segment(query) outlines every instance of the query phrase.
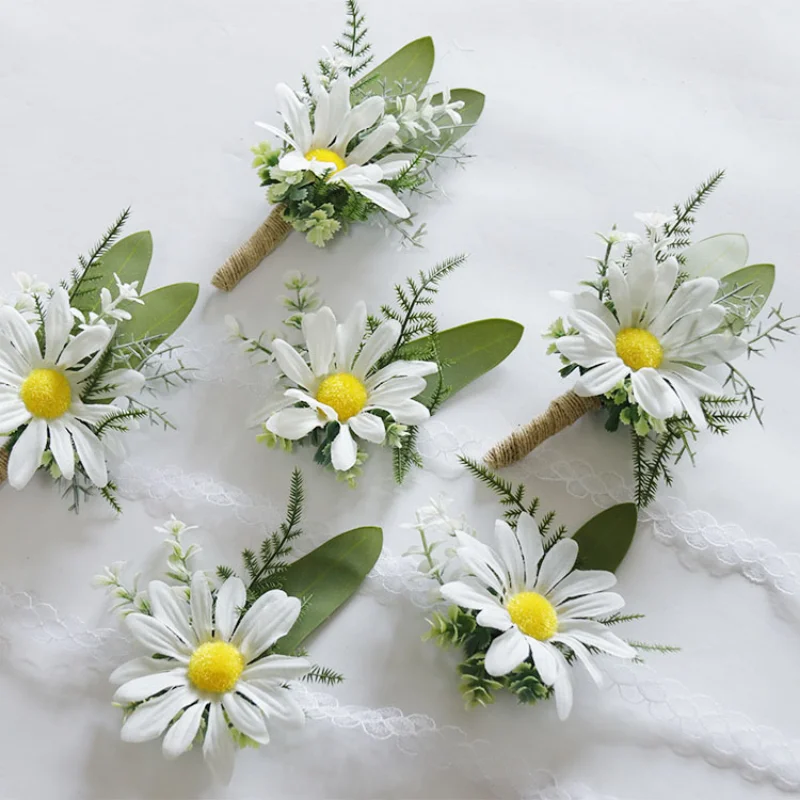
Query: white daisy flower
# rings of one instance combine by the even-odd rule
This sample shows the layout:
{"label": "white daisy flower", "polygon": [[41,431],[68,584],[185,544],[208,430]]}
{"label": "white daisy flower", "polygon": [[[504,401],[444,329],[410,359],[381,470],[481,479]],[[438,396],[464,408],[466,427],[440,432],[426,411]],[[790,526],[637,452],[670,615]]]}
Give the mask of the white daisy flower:
{"label": "white daisy flower", "polygon": [[384,113],[384,98],[375,96],[369,97],[354,108],[350,106],[351,85],[348,76],[341,74],[331,83],[330,91],[320,85],[314,92],[315,103],[313,129],[310,117],[310,108],[284,83],[276,87],[278,110],[291,135],[276,127],[262,122],[256,123],[287,143],[292,149],[279,160],[279,168],[287,172],[310,171],[332,182],[342,182],[378,206],[400,218],[406,218],[411,214],[391,189],[380,182],[397,176],[410,162],[409,156],[401,155],[391,156],[374,163],[369,162],[392,141],[399,129],[398,123],[392,118],[387,118],[348,152],[352,140],[375,125]]}
{"label": "white daisy flower", "polygon": [[110,681],[120,685],[113,698],[119,705],[138,704],[125,719],[121,733],[122,741],[140,743],[164,735],[162,750],[166,758],[175,758],[188,750],[200,733],[204,758],[218,779],[226,783],[232,774],[235,744],[230,728],[263,745],[269,742],[272,724],[303,725],[305,716],[286,683],[307,674],[313,665],[305,658],[263,654],[291,629],[300,614],[301,601],[275,589],[261,596],[242,617],[241,610],[246,604],[246,587],[239,578],[228,578],[213,600],[207,579],[201,571],[192,576],[190,598],[187,602],[184,587],[171,587],[158,580],[148,584],[148,603],[153,616],[134,612],[124,618],[129,630],[148,655],[127,662],[112,673]]}
{"label": "white daisy flower", "polygon": [[615,614],[625,605],[620,594],[606,591],[616,584],[616,576],[604,571],[574,569],[579,547],[573,539],[561,539],[544,555],[542,539],[534,520],[529,515],[521,515],[515,532],[504,520],[497,520],[495,526],[496,550],[460,531],[455,534],[459,541],[458,556],[475,582],[457,581],[444,584],[440,592],[449,601],[465,609],[478,610],[476,620],[479,625],[503,632],[491,643],[485,657],[485,669],[492,676],[503,676],[531,657],[543,683],[553,687],[559,717],[564,720],[570,713],[573,695],[567,658],[572,653],[599,686],[602,676],[588,647],[626,660],[635,657],[635,651],[597,620]]}
{"label": "white daisy flower", "polygon": [[365,340],[367,313],[365,304],[360,302],[345,322],[339,325],[329,307],[303,315],[302,329],[309,362],[293,347],[283,339],[275,339],[271,346],[277,363],[284,376],[296,387],[274,396],[255,418],[265,422],[267,430],[282,438],[296,440],[331,422],[339,423],[339,431],[331,446],[332,463],[336,470],[347,471],[357,462],[357,448],[351,433],[370,442],[383,443],[386,433],[384,421],[375,411],[385,411],[395,422],[405,425],[417,425],[429,418],[429,410],[414,398],[426,388],[425,376],[437,372],[437,365],[431,362],[398,360],[373,373],[374,364],[398,341],[401,326],[395,321],[384,322]]}
{"label": "white daisy flower", "polygon": [[594,295],[587,292],[571,295],[573,309],[567,316],[568,323],[579,331],[578,335],[562,337],[556,343],[558,350],[570,360],[587,370],[577,381],[574,390],[580,396],[601,396],[629,377],[636,403],[653,418],[663,420],[687,412],[696,426],[706,425],[699,398],[706,396],[724,396],[723,386],[705,371],[704,367],[731,361],[746,352],[746,343],[739,337],[720,331],[726,312],[722,306],[712,303],[719,290],[718,280],[708,277],[687,280],[675,289],[680,266],[673,256],[658,264],[651,244],[644,243],[635,247],[625,272],[614,263],[608,269],[609,291],[614,308],[613,312]]}
{"label": "white daisy flower", "polygon": [[[87,383],[97,369],[97,361],[111,339],[113,331],[105,325],[90,326],[74,337],[70,336],[74,321],[66,290],[58,287],[49,301],[45,314],[43,353],[33,329],[17,310],[8,306],[0,307],[0,434],[12,433],[26,426],[12,447],[8,468],[8,481],[16,489],[23,489],[41,464],[44,451],[49,449],[63,477],[70,479],[75,475],[75,453],[90,479],[97,487],[104,487],[108,481],[104,447],[91,428],[109,415],[111,408],[108,404],[82,402],[82,397],[87,391]],[[145,377],[132,369],[118,369],[103,375],[103,384],[110,391],[91,392],[93,402],[139,392]]]}

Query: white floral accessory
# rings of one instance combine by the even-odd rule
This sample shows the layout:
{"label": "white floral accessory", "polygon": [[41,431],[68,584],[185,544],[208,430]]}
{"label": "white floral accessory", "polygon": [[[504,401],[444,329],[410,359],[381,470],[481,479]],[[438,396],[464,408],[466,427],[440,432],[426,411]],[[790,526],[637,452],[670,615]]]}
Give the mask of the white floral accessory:
{"label": "white floral accessory", "polygon": [[[172,347],[162,345],[190,311],[198,294],[196,284],[176,284],[140,297],[139,290],[149,266],[153,246],[149,232],[140,232],[114,243],[129,214],[124,212],[64,284],[52,290],[35,276],[17,272],[14,277],[21,289],[13,299],[0,304],[0,483],[6,480],[17,491],[25,488],[39,468],[63,484],[76,512],[83,497],[98,491],[116,511],[121,511],[109,472],[108,458],[125,458],[122,434],[138,427],[138,420],[147,417],[160,424],[171,424],[161,411],[143,401],[141,392],[158,384],[168,387],[189,376]],[[179,310],[166,321],[157,301],[151,309],[147,300],[155,293]]]}
{"label": "white floral accessory", "polygon": [[424,223],[413,228],[406,197],[429,195],[437,189],[433,168],[442,163],[464,164],[469,158],[458,141],[478,122],[486,98],[474,89],[434,90],[429,80],[434,63],[434,44],[429,37],[418,38],[374,68],[364,16],[355,2],[348,3],[346,31],[319,63],[317,75],[303,76],[302,87],[291,88],[284,82],[276,86],[277,108],[282,124],[256,122],[274,138],[253,148],[253,163],[273,209],[267,220],[215,273],[212,284],[229,292],[294,230],[303,234],[309,243],[321,248],[352,224],[373,220],[400,233],[402,244],[419,245],[426,229]]}
{"label": "white floral accessory", "polygon": [[204,757],[220,781],[227,782],[232,774],[236,733],[259,744],[268,744],[272,727],[303,725],[305,715],[286,684],[307,674],[313,666],[307,659],[280,655],[263,655],[294,626],[301,609],[300,601],[277,589],[264,594],[243,614],[239,611],[246,605],[246,587],[237,576],[226,580],[213,598],[208,580],[202,572],[194,573],[189,590],[171,587],[160,581],[150,582],[144,599],[151,613],[130,613],[124,618],[129,631],[145,654],[117,668],[109,679],[119,686],[113,700],[128,710],[121,734],[126,742],[144,742],[164,735],[162,748],[165,756],[173,759],[188,750],[199,736]]}
{"label": "white floral accessory", "polygon": [[598,275],[576,294],[552,293],[569,304],[570,310],[550,327],[547,337],[552,339],[548,352],[560,355],[562,376],[577,375],[574,388],[552,402],[548,410],[492,448],[485,459],[494,468],[510,465],[593,409],[601,408],[607,415],[605,429],[614,432],[622,425],[630,427],[636,503],[642,508],[655,498],[660,481],[672,482],[672,465],[685,455],[694,463],[694,443],[704,430],[727,435],[731,426],[752,416],[762,422],[762,400],[737,363],[745,355],[761,354],[767,342],[773,346],[795,331],[794,316],[785,315],[781,305],[772,308],[764,322],[757,321],[774,285],[775,267],[771,264],[748,264],[749,244],[742,233],[719,234],[691,243],[696,211],[721,182],[724,172],[717,172],[697,188],[684,204],[675,206],[671,214],[656,212],[635,214],[646,230],[643,235],[613,229],[602,237],[604,256],[594,259]]}
{"label": "white floral accessory", "polygon": [[569,536],[565,526],[555,526],[555,512],[541,513],[539,498],[526,501],[526,487],[504,481],[486,467],[463,456],[459,459],[468,472],[495,492],[506,511],[503,519],[495,520],[494,537],[488,544],[462,519],[453,519],[442,500],[418,511],[415,527],[422,543],[407,554],[418,559],[419,568],[431,581],[433,605],[450,604],[446,611],[435,611],[429,620],[430,630],[426,637],[445,648],[458,647],[463,652],[460,689],[468,708],[492,704],[499,689],[513,693],[522,704],[533,704],[554,697],[559,718],[566,719],[573,706],[573,668],[580,666],[599,687],[604,683],[599,656],[631,660],[641,651],[675,652],[675,647],[622,640],[611,628],[641,618],[642,614],[624,614],[624,599],[612,590],[618,582],[614,573],[628,551],[636,529],[637,515],[634,504],[619,504],[602,511]]}

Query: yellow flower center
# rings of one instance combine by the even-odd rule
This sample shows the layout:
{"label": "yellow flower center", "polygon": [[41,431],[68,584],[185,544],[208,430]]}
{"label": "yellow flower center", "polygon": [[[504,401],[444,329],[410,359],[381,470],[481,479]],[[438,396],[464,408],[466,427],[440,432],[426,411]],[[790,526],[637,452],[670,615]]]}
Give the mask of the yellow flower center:
{"label": "yellow flower center", "polygon": [[366,387],[359,379],[348,373],[338,373],[326,377],[321,383],[317,391],[316,398],[319,402],[329,406],[337,412],[338,419],[343,422],[358,414],[365,407],[368,397]]}
{"label": "yellow flower center", "polygon": [[661,365],[663,358],[663,349],[658,339],[649,331],[637,328],[624,328],[619,331],[616,338],[616,352],[626,365],[635,371],[646,367],[657,368]]}
{"label": "yellow flower center", "polygon": [[323,148],[317,148],[311,150],[305,154],[306,159],[310,160],[314,159],[318,161],[332,164],[335,168],[327,174],[332,174],[344,169],[347,165],[345,160],[335,152],[331,150]]}
{"label": "yellow flower center", "polygon": [[32,371],[22,384],[19,395],[29,412],[36,417],[51,420],[61,417],[70,407],[72,396],[71,388],[68,379],[60,372],[53,369],[40,368]]}
{"label": "yellow flower center", "polygon": [[528,591],[523,591],[510,598],[506,604],[506,608],[512,621],[524,634],[540,641],[545,641],[551,638],[558,630],[558,619],[556,611],[550,602],[542,595],[536,592]]}
{"label": "yellow flower center", "polygon": [[201,691],[217,693],[226,693],[233,689],[245,666],[244,658],[237,648],[230,644],[222,641],[209,641],[199,646],[192,655],[189,663],[188,676],[192,684]]}

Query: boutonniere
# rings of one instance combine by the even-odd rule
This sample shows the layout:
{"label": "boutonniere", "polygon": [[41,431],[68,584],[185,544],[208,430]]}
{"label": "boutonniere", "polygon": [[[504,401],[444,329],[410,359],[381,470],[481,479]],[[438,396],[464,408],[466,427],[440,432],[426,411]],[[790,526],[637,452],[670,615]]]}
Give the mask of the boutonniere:
{"label": "boutonniere", "polygon": [[696,212],[725,175],[720,170],[703,183],[683,205],[676,205],[672,214],[637,214],[647,230],[643,236],[614,229],[603,237],[604,255],[596,259],[598,275],[577,294],[558,293],[571,310],[552,325],[547,336],[553,340],[549,351],[560,355],[562,376],[578,375],[574,388],[552,402],[547,411],[494,447],[485,459],[492,467],[508,466],[591,410],[603,410],[607,430],[614,432],[622,425],[631,430],[636,503],[642,508],[654,499],[660,481],[672,482],[671,466],[684,457],[695,461],[695,443],[702,430],[726,435],[732,425],[753,417],[762,422],[761,398],[740,365],[742,358],[763,354],[765,344],[775,345],[795,330],[796,316],[786,316],[780,304],[772,308],[764,320],[759,319],[773,288],[776,268],[771,264],[750,264],[747,237],[738,233],[719,234],[690,244]]}
{"label": "boutonniere", "polygon": [[427,638],[445,648],[460,647],[464,657],[458,668],[461,692],[468,708],[491,704],[498,689],[513,693],[521,703],[532,704],[554,697],[559,718],[567,718],[573,705],[572,672],[580,665],[599,686],[603,679],[597,656],[630,660],[638,658],[638,651],[676,652],[676,647],[624,640],[614,631],[623,623],[643,618],[641,614],[623,614],[624,598],[613,590],[617,582],[614,573],[628,550],[636,528],[637,514],[634,503],[615,505],[596,515],[570,536],[565,526],[556,526],[554,511],[542,513],[538,497],[527,501],[525,486],[514,486],[482,466],[462,456],[462,465],[497,494],[506,512],[495,523],[493,535],[473,530],[464,519],[452,519],[440,503],[418,511],[416,527],[422,544],[412,552],[420,557],[420,569],[436,582],[435,599],[449,606],[433,613]]}
{"label": "boutonniere", "polygon": [[301,275],[288,278],[286,285],[293,295],[284,300],[291,316],[284,320],[286,334],[248,338],[234,318],[228,320],[233,337],[273,370],[274,384],[265,405],[251,420],[263,430],[259,438],[269,446],[291,451],[295,444],[314,447],[316,463],[332,469],[353,487],[367,458],[366,443],[392,447],[395,479],[400,484],[413,466],[423,463],[417,448],[417,427],[431,416],[447,398],[502,362],[515,348],[524,329],[516,322],[500,319],[481,320],[440,332],[430,307],[442,279],[466,260],[459,255],[395,287],[396,303],[382,305],[378,316],[369,315],[365,302],[357,302],[341,321],[318,297],[311,281]]}
{"label": "boutonniere", "polygon": [[381,528],[363,527],[338,535],[296,561],[289,558],[301,534],[303,489],[301,473],[294,471],[285,522],[265,538],[258,551],[244,550],[241,576],[228,567],[218,567],[213,575],[195,567],[198,546],[185,547],[182,536],[194,529],[173,517],[157,530],[168,537],[167,571],[164,580],[153,580],[140,591],[138,575],[129,586],[122,580],[123,562],[108,567],[94,581],[109,592],[140,654],[115,670],[109,680],[118,686],[113,701],[125,713],[121,736],[124,742],[139,743],[162,737],[163,756],[175,759],[196,744],[218,782],[229,782],[237,749],[264,745],[287,728],[302,726],[306,718],[296,690],[298,680],[338,683],[344,679],[336,671],[315,664],[301,645],[357,590],[377,560],[383,544]]}
{"label": "boutonniere", "polygon": [[143,419],[165,426],[172,424],[160,410],[143,399],[142,393],[172,386],[189,377],[174,348],[164,343],[193,309],[199,286],[191,283],[174,284],[141,295],[152,254],[152,237],[146,230],[115,242],[129,214],[126,210],[91,251],[59,286],[53,289],[23,272],[15,275],[20,290],[0,304],[0,478],[21,491],[39,468],[61,485],[76,511],[83,496],[98,492],[120,513],[107,459],[124,457],[123,435]]}
{"label": "boutonniere", "polygon": [[302,89],[296,91],[282,82],[276,88],[277,109],[281,119],[280,125],[256,123],[270,133],[277,144],[263,143],[254,148],[254,164],[273,209],[268,218],[215,274],[212,283],[219,289],[230,291],[294,230],[303,233],[311,244],[322,247],[351,224],[376,219],[397,229],[408,243],[418,244],[425,226],[407,232],[413,216],[402,200],[404,196],[429,194],[433,187],[432,169],[441,162],[463,163],[467,159],[458,142],[482,115],[484,95],[471,89],[436,90],[428,83],[434,64],[434,46],[430,36],[414,40],[367,73],[373,58],[364,17],[354,0],[348,0],[346,29],[327,56],[319,61],[317,75],[302,77]]}

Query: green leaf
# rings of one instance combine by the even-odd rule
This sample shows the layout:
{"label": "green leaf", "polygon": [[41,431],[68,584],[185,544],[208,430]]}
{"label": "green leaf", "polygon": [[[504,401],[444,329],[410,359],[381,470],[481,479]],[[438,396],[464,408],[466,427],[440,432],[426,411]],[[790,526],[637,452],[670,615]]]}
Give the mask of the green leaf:
{"label": "green leaf", "polygon": [[396,94],[399,89],[398,84],[407,90],[411,89],[417,96],[428,82],[434,64],[435,52],[432,38],[428,36],[413,41],[403,47],[368,73],[353,87],[353,91],[365,96],[383,94],[385,85],[389,93]]}
{"label": "green leaf", "polygon": [[[437,344],[439,356],[443,365],[444,385],[450,387],[452,395],[501,363],[517,346],[524,330],[521,324],[507,319],[487,319],[469,323],[437,333]],[[401,349],[399,355],[404,358],[413,358],[415,353],[426,352],[430,347],[430,337],[423,337],[410,342]],[[423,402],[429,400],[438,382],[438,375],[428,376],[428,387],[419,398]]]}
{"label": "green leaf", "polygon": [[310,553],[289,565],[282,577],[282,588],[288,595],[306,599],[306,606],[300,618],[287,635],[278,641],[275,649],[277,653],[292,654],[303,641],[356,592],[380,555],[383,542],[382,530],[377,527],[361,527],[341,534],[331,539]]}
{"label": "green leaf", "polygon": [[[154,349],[178,329],[194,307],[199,291],[198,283],[179,283],[165,286],[141,296],[145,305],[133,304],[129,310],[133,319],[120,323],[117,329],[116,342],[123,343],[138,341],[153,337],[148,343],[149,349]],[[138,362],[129,364],[134,369]]]}
{"label": "green leaf", "polygon": [[592,518],[577,531],[573,538],[579,545],[578,565],[579,569],[594,569],[615,572],[627,553],[633,539],[637,523],[637,510],[634,503],[617,504],[603,511]]}
{"label": "green leaf", "polygon": [[[462,124],[454,129],[443,132],[441,137],[438,141],[426,140],[425,146],[428,151],[443,152],[468,133],[473,126],[477,123],[483,111],[485,103],[485,95],[475,90],[466,88],[451,90],[450,96],[451,102],[462,101],[466,104],[459,112],[462,118]],[[440,93],[432,97],[432,104],[441,105],[444,96]],[[442,125],[450,124],[448,119]]]}
{"label": "green leaf", "polygon": [[767,301],[774,285],[775,275],[775,266],[771,264],[758,264],[748,266],[726,275],[720,280],[720,297],[738,289],[737,295],[729,298],[725,301],[724,305],[728,310],[727,321],[732,331],[738,335],[745,327],[751,323],[760,312]]}
{"label": "green leaf", "polygon": [[[152,237],[150,231],[141,231],[125,237],[109,248],[96,265],[85,275],[86,287],[92,291],[82,292],[73,298],[72,306],[84,312],[100,311],[100,289],[109,288],[114,296],[115,274],[125,283],[138,282],[138,290],[141,292],[152,257]],[[132,304],[126,303],[123,307],[129,310]]]}
{"label": "green leaf", "polygon": [[746,264],[749,253],[749,246],[746,238],[743,234],[735,233],[723,233],[698,241],[683,251],[684,262],[683,269],[692,277],[710,276],[718,279],[731,272],[742,268]]}

